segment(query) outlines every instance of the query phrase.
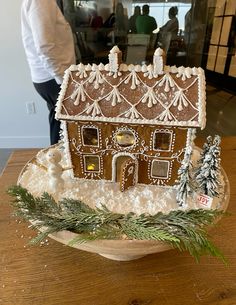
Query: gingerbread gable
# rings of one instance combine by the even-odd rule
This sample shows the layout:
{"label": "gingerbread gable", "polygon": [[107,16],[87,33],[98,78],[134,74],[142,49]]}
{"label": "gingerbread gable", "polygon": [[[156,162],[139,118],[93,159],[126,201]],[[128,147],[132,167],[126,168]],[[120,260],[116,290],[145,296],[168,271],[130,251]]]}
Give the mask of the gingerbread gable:
{"label": "gingerbread gable", "polygon": [[63,120],[86,121],[93,121],[132,124],[145,124],[190,127],[205,127],[205,82],[204,71],[200,68],[188,68],[172,66],[164,66],[163,53],[162,49],[157,49],[153,58],[153,64],[148,65],[133,65],[119,64],[121,53],[116,46],[110,51],[109,60],[109,64],[105,65],[101,64],[85,65],[81,64],[72,66],[66,71],[62,88],[57,106],[56,115],[57,119]]}

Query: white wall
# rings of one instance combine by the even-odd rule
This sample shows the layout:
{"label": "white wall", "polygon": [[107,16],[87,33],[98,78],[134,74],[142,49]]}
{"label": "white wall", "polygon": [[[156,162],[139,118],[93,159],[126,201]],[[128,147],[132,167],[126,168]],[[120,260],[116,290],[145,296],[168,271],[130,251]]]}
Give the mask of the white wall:
{"label": "white wall", "polygon": [[[20,23],[20,12],[21,0],[13,1],[5,0],[1,0],[0,21],[0,73],[0,148],[10,148],[45,147],[49,145],[49,135],[48,112],[46,104],[35,91],[30,78],[30,74],[26,60],[21,40]],[[33,101],[36,107],[36,114],[28,115],[26,111],[26,102]]]}

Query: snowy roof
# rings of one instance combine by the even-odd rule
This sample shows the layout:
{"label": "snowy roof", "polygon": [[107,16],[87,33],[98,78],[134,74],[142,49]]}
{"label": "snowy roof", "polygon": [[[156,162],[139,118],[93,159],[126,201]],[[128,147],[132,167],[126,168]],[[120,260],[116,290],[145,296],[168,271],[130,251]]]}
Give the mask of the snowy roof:
{"label": "snowy roof", "polygon": [[153,64],[148,65],[133,65],[119,64],[118,58],[119,48],[113,48],[109,55],[109,65],[98,64],[86,65],[81,64],[72,66],[66,71],[57,105],[56,115],[57,119],[67,120],[93,121],[136,124],[148,124],[176,126],[200,127],[205,128],[205,80],[204,71],[200,68],[190,68],[171,66],[164,66],[162,54],[160,48],[154,53]]}

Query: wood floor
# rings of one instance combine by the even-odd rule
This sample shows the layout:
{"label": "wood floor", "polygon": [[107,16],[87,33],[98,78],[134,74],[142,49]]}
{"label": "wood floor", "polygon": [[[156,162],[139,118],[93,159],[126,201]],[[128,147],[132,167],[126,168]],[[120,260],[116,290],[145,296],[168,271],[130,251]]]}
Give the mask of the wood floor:
{"label": "wood floor", "polygon": [[[210,85],[207,85],[207,121],[206,128],[201,131],[197,130],[197,136],[204,137],[208,135],[215,135],[217,134],[221,136],[236,136],[236,95],[216,88]],[[6,163],[12,151],[11,149],[0,149],[0,175],[5,166]]]}

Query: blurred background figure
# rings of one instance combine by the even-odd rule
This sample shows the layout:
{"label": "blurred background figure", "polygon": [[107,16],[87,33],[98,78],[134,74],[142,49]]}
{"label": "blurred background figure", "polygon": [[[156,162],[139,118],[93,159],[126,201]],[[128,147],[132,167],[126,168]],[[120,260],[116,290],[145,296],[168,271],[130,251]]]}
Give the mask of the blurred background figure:
{"label": "blurred background figure", "polygon": [[191,30],[191,26],[192,14],[192,6],[189,11],[186,13],[185,18],[185,22],[184,35],[185,43],[188,44],[189,42],[189,38]]}
{"label": "blurred background figure", "polygon": [[116,7],[115,14],[115,43],[126,43],[127,34],[128,30],[128,17],[126,13],[125,15],[125,11],[122,3],[118,2]]}
{"label": "blurred background figure", "polygon": [[75,9],[74,0],[57,0],[57,3],[60,9],[66,20],[67,20],[71,27],[73,32],[75,32],[75,22],[76,18]]}
{"label": "blurred background figure", "polygon": [[166,54],[167,54],[171,41],[177,39],[177,37],[179,29],[179,24],[178,20],[176,16],[178,13],[178,9],[175,5],[175,7],[171,7],[169,10],[169,19],[166,23],[165,25],[160,28],[159,39],[160,46],[165,50]]}
{"label": "blurred background figure", "polygon": [[31,74],[32,81],[35,88],[39,95],[46,101],[49,112],[50,136],[51,145],[58,142],[60,138],[60,122],[55,119],[55,108],[58,96],[63,79],[64,71],[71,65],[76,63],[73,36],[70,25],[68,23],[65,19],[58,6],[56,1],[40,0],[25,0],[22,2],[21,13],[21,25],[22,39]]}
{"label": "blurred background figure", "polygon": [[178,13],[178,9],[175,5],[175,7],[171,7],[169,10],[169,19],[164,26],[161,27],[160,30],[163,33],[171,32],[171,39],[175,39],[177,36],[179,29],[179,24],[178,20],[176,16]]}
{"label": "blurred background figure", "polygon": [[137,33],[140,34],[150,34],[157,28],[157,24],[155,18],[151,16],[149,16],[149,5],[144,4],[142,8],[142,15],[138,16],[136,19],[136,25]]}
{"label": "blurred background figure", "polygon": [[103,25],[103,19],[100,15],[99,17],[98,14],[96,10],[93,10],[91,13],[91,15],[89,25],[95,30],[102,27]]}
{"label": "blurred background figure", "polygon": [[129,22],[129,32],[132,33],[137,33],[136,25],[136,21],[137,17],[141,15],[141,10],[140,6],[135,6],[134,10],[134,14],[130,17]]}

